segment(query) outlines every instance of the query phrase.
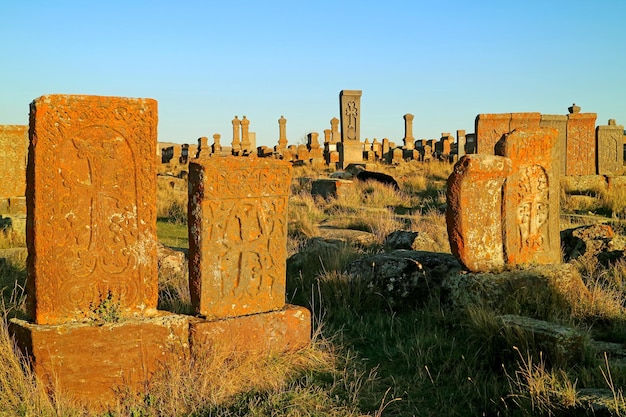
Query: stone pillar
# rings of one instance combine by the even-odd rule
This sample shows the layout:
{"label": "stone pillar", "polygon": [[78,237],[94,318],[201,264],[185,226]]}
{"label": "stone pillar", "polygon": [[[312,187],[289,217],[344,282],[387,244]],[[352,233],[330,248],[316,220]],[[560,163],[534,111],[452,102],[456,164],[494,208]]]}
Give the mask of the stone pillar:
{"label": "stone pillar", "polygon": [[495,145],[501,138],[504,134],[509,132],[510,130],[511,113],[505,113],[503,114],[480,114],[476,117],[475,124],[475,139],[476,153],[483,154],[494,154],[494,149]]}
{"label": "stone pillar", "polygon": [[502,187],[507,176],[512,168],[511,160],[500,156],[484,154],[468,154],[463,157],[455,164],[454,169],[447,182],[447,204],[446,219],[448,234],[451,250],[464,267],[475,272],[486,272],[501,269],[505,263],[502,235]]}
{"label": "stone pillar", "polygon": [[341,141],[341,135],[339,129],[339,119],[333,117],[330,122],[331,124],[331,138],[330,142],[333,143],[337,143]]}
{"label": "stone pillar", "polygon": [[311,132],[308,136],[308,141],[309,157],[316,160],[313,162],[319,162],[323,157],[323,150],[319,143],[319,134],[316,132]]}
{"label": "stone pillar", "polygon": [[288,140],[286,134],[286,127],[287,119],[286,119],[281,115],[280,119],[278,120],[279,126],[279,136],[278,145],[275,151],[282,155],[282,154],[286,148],[288,143]]}
{"label": "stone pillar", "polygon": [[566,175],[571,176],[576,176],[595,175],[597,171],[596,166],[596,151],[595,122],[597,117],[597,113],[580,113],[580,107],[575,104],[568,109],[570,112],[567,122],[566,141],[567,146],[566,153]]}
{"label": "stone pillar", "polygon": [[390,148],[389,139],[387,138],[383,138],[382,141],[382,158],[387,161],[386,162],[390,163],[391,159],[390,152]]}
{"label": "stone pillar", "polygon": [[241,119],[240,121],[236,115],[232,121],[233,129],[233,139],[231,144],[232,148],[232,155],[239,155],[241,151],[240,131],[241,127]]}
{"label": "stone pillar", "polygon": [[512,162],[512,168],[503,188],[503,239],[506,263],[511,265],[536,263],[541,264],[561,263],[560,230],[560,185],[558,171],[558,149],[557,145],[558,130],[550,128],[535,128],[533,129],[518,129],[506,135],[498,144],[496,148],[497,154],[509,158]]}
{"label": "stone pillar", "polygon": [[205,157],[209,154],[211,153],[208,144],[208,138],[206,137],[202,137],[198,138],[198,146],[195,158]]}
{"label": "stone pillar", "polygon": [[558,160],[559,165],[557,171],[561,177],[566,175],[566,152],[567,146],[566,142],[567,122],[567,115],[544,115],[542,115],[541,114],[540,127],[555,128],[558,132],[557,144],[559,157]]}
{"label": "stone pillar", "polygon": [[341,138],[338,148],[340,155],[340,164],[342,169],[351,163],[361,163],[363,160],[363,147],[360,141],[360,114],[361,110],[360,106],[361,90],[341,90],[340,95]]}
{"label": "stone pillar", "polygon": [[241,149],[243,154],[246,155],[250,154],[251,150],[251,143],[249,135],[249,126],[250,122],[245,115],[241,121],[241,134],[242,132]]}
{"label": "stone pillar", "polygon": [[613,176],[618,176],[623,174],[623,158],[624,144],[623,140],[624,130],[624,126],[616,124],[615,119],[610,119],[607,126],[599,126],[596,128],[597,144],[597,163],[598,175]]}
{"label": "stone pillar", "polygon": [[403,139],[404,143],[404,148],[408,150],[412,150],[416,148],[414,144],[415,139],[413,136],[413,123],[414,115],[409,113],[408,113],[403,116],[405,121],[405,135]]}
{"label": "stone pillar", "polygon": [[466,130],[457,130],[456,134],[457,140],[457,155],[459,159],[463,156],[465,155],[466,134]]}
{"label": "stone pillar", "polygon": [[222,151],[222,147],[220,142],[221,138],[220,134],[217,133],[213,135],[213,139],[212,152],[213,154],[220,155]]}

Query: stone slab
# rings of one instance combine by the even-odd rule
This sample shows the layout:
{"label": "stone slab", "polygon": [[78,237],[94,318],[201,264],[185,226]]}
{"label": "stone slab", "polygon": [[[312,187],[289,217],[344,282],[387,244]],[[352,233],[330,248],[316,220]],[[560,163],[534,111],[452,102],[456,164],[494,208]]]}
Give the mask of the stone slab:
{"label": "stone slab", "polygon": [[347,190],[353,187],[353,181],[349,180],[337,179],[319,179],[312,182],[311,189],[311,196],[319,196],[325,199],[333,197],[335,198],[339,196]]}
{"label": "stone slab", "polygon": [[181,359],[189,350],[189,317],[165,313],[153,318],[132,319],[118,323],[107,323],[99,325],[81,324],[39,325],[12,318],[8,327],[19,348],[30,358],[36,377],[54,392],[61,392],[92,410],[105,410],[119,398],[119,391],[129,390],[134,393],[142,393],[147,383],[163,362]]}
{"label": "stone slab", "polygon": [[587,175],[595,175],[597,171],[596,168],[596,148],[595,129],[596,113],[573,113],[568,115],[566,139],[566,175],[580,176]]}
{"label": "stone slab", "polygon": [[597,175],[616,176],[622,175],[624,169],[623,165],[624,161],[624,126],[620,125],[610,125],[606,126],[599,126],[596,128],[597,148]]}
{"label": "stone slab", "polygon": [[360,130],[361,104],[360,104],[362,92],[361,90],[342,90],[340,93],[340,110],[341,132],[341,142],[355,142],[360,143]]}
{"label": "stone slab", "polygon": [[483,154],[467,154],[456,163],[447,183],[447,204],[446,221],[451,250],[463,266],[471,271],[478,272],[496,270],[504,267],[504,258],[502,234],[502,187],[506,177],[513,168],[510,159],[499,156]]}
{"label": "stone slab", "polygon": [[26,168],[28,144],[28,126],[24,125],[0,125],[0,200],[7,199],[13,197],[21,197],[25,196],[26,184]]}
{"label": "stone slab", "polygon": [[509,131],[520,129],[536,128],[540,127],[541,115],[539,112],[525,112],[521,113],[511,113],[510,125],[509,126]]}
{"label": "stone slab", "polygon": [[503,239],[506,263],[512,265],[533,263],[540,264],[560,263],[560,184],[557,170],[558,166],[558,130],[551,128],[530,128],[515,130],[505,136],[496,146],[496,154],[512,159],[512,169],[504,184],[502,208],[503,224]]}
{"label": "stone slab", "polygon": [[558,132],[558,138],[557,142],[559,158],[559,167],[558,171],[560,176],[566,175],[566,152],[567,146],[566,142],[567,122],[567,115],[552,115],[542,114],[539,126],[542,127],[555,128]]}
{"label": "stone slab", "polygon": [[499,141],[503,134],[510,132],[511,113],[504,113],[502,114],[478,114],[475,120],[475,145],[476,153],[483,154],[494,154],[494,150],[495,144]]}
{"label": "stone slab", "polygon": [[29,159],[27,169],[27,242],[29,250],[28,263],[28,311],[37,324],[56,324],[84,320],[95,307],[108,300],[116,303],[122,316],[149,313],[156,309],[158,298],[156,244],[156,182],[157,104],[156,100],[112,97],[60,95],[41,96],[31,103]]}
{"label": "stone slab", "polygon": [[188,213],[190,285],[192,303],[196,313],[211,319],[259,313],[282,308],[285,304],[286,268],[287,210],[292,171],[291,164],[285,161],[255,158],[219,157],[190,163]]}
{"label": "stone slab", "polygon": [[198,354],[216,348],[235,353],[272,354],[288,351],[294,351],[306,346],[311,340],[311,314],[306,308],[287,304],[283,310],[211,321],[194,320],[190,326],[190,341],[192,354]]}

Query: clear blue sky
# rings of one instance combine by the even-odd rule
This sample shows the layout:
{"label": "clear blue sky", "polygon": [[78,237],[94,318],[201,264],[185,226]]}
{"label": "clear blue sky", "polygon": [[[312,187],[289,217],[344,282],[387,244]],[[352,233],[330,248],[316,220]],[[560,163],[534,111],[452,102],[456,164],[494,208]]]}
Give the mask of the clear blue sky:
{"label": "clear blue sky", "polygon": [[413,133],[416,138],[438,138],[441,132],[473,131],[476,114],[535,111],[550,114],[564,114],[574,101],[585,112],[597,112],[599,125],[614,117],[618,124],[626,124],[626,0],[426,1],[235,1],[135,1],[131,0],[81,1],[0,0],[0,124],[28,124],[28,103],[44,94],[87,94],[153,98],[159,101],[159,140],[195,144],[198,137],[221,133],[223,145],[232,141],[232,117],[246,115],[259,145],[275,146],[279,136],[278,119],[284,114],[290,144],[296,143],[311,130],[323,134],[332,117],[339,117],[338,93],[343,89],[361,89],[361,140],[387,137],[399,144],[404,134],[404,113],[415,114]]}

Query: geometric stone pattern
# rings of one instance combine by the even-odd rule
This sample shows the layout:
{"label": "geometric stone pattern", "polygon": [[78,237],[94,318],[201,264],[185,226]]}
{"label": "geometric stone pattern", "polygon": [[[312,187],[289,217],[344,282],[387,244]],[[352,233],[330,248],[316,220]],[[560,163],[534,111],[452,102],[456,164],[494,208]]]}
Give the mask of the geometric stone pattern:
{"label": "geometric stone pattern", "polygon": [[209,319],[246,315],[280,309],[285,305],[286,276],[287,209],[292,167],[290,163],[281,160],[250,158],[220,157],[190,163],[189,176],[189,212],[188,216],[190,285],[192,303],[196,312]]}
{"label": "geometric stone pattern", "polygon": [[482,272],[500,269],[504,266],[504,257],[502,237],[502,186],[511,169],[511,160],[500,156],[485,154],[467,154],[456,163],[447,183],[447,205],[446,220],[449,239],[452,252],[467,269],[477,272]]}
{"label": "geometric stone pattern", "polygon": [[91,313],[103,303],[114,306],[122,317],[156,310],[158,296],[156,252],[156,182],[157,104],[155,100],[91,96],[47,95],[31,102],[29,159],[27,169],[27,190],[28,300],[29,313],[36,324],[58,324],[88,319]]}
{"label": "geometric stone pattern", "polygon": [[12,197],[24,197],[26,186],[26,166],[28,143],[28,126],[24,125],[0,125],[0,200],[8,199]]}
{"label": "geometric stone pattern", "polygon": [[573,113],[568,115],[566,139],[566,175],[573,175],[577,176],[586,175],[596,175],[596,146],[595,129],[596,113]]}
{"label": "geometric stone pattern", "polygon": [[535,129],[516,130],[506,135],[496,146],[496,154],[509,158],[512,162],[512,169],[504,184],[502,211],[503,221],[503,240],[506,263],[511,265],[531,263],[540,264],[560,263],[560,234],[559,197],[560,189],[557,169],[558,165],[558,130],[549,128],[533,128]]}
{"label": "geometric stone pattern", "polygon": [[624,136],[624,126],[611,124],[607,126],[599,126],[596,128],[597,144],[597,165],[598,175],[617,176],[623,174],[623,158]]}

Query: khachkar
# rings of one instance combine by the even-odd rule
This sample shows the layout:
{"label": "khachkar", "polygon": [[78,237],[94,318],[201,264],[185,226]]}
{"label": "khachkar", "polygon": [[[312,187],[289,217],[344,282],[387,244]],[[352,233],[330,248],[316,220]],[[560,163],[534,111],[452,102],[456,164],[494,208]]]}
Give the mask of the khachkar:
{"label": "khachkar", "polygon": [[363,145],[360,141],[360,111],[361,113],[360,99],[362,94],[362,90],[341,90],[340,95],[341,142],[336,145],[339,152],[339,168],[344,168],[351,163],[359,163],[363,161]]}
{"label": "khachkar", "polygon": [[156,182],[157,104],[155,100],[88,96],[48,95],[32,101],[30,112],[30,141],[27,171],[27,296],[29,321],[12,319],[10,329],[21,349],[31,357],[35,375],[46,383],[56,383],[51,388],[66,391],[91,408],[98,408],[115,401],[115,389],[121,385],[133,391],[141,391],[161,361],[181,353],[188,340],[188,318],[157,311],[156,206]]}
{"label": "khachkar", "polygon": [[191,323],[192,347],[198,347],[217,342],[229,342],[235,350],[247,349],[276,350],[295,349],[309,342],[310,334],[310,313],[304,308],[285,305],[286,277],[287,209],[292,167],[290,162],[266,158],[251,158],[219,157],[190,163],[188,208],[189,252],[189,274],[191,298],[196,313],[207,320]]}
{"label": "khachkar", "polygon": [[616,125],[615,119],[610,119],[607,126],[599,126],[596,128],[597,146],[597,175],[616,176],[622,175],[623,171],[623,155],[624,133],[624,126],[620,125]]}
{"label": "khachkar", "polygon": [[0,214],[21,215],[23,216],[26,212],[25,199],[25,191],[26,187],[25,178],[28,141],[28,126],[22,125],[0,125]]}
{"label": "khachkar", "polygon": [[498,270],[505,265],[530,264],[548,264],[560,262],[558,151],[558,130],[551,128],[516,129],[504,136],[495,147],[496,155],[466,155],[460,159],[448,181],[446,217],[451,250],[468,270],[478,272]]}
{"label": "khachkar", "polygon": [[574,104],[568,108],[569,111],[566,130],[566,167],[565,174],[569,176],[577,176],[596,175],[596,149],[595,122],[597,117],[597,113],[580,113],[581,108]]}
{"label": "khachkar", "polygon": [[492,114],[478,114],[475,120],[476,153],[485,154],[494,154],[494,148],[497,142],[501,139],[503,135],[513,130],[518,129],[536,128],[540,126],[541,114],[533,111],[528,113],[514,113]]}

